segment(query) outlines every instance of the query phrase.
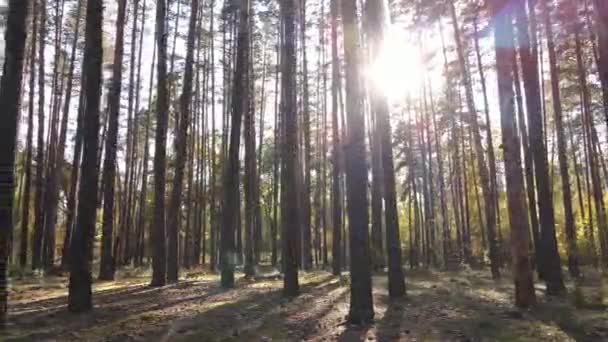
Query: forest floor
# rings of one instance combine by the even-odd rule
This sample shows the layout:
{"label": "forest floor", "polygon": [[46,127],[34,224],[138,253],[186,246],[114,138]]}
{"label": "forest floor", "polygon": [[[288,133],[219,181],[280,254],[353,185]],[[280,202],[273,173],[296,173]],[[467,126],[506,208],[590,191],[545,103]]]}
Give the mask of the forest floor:
{"label": "forest floor", "polygon": [[338,278],[324,271],[300,273],[301,295],[291,301],[281,297],[282,280],[277,273],[263,266],[257,279],[246,279],[238,275],[236,289],[224,290],[219,287],[219,276],[202,270],[185,272],[179,283],[159,288],[148,288],[149,272],[134,270],[121,271],[114,282],[94,282],[94,309],[91,313],[75,315],[67,312],[67,278],[59,277],[13,279],[9,299],[9,328],[0,337],[1,341],[246,341],[553,341],[608,341],[608,308],[601,303],[608,294],[597,276],[587,276],[577,292],[569,283],[569,296],[561,299],[543,297],[543,286],[537,283],[538,306],[530,310],[516,310],[512,302],[513,286],[508,278],[495,283],[486,271],[463,270],[459,272],[415,271],[406,272],[408,296],[401,300],[389,300],[386,288],[386,275],[374,275],[375,324],[363,327],[350,325],[346,322],[349,304],[348,274]]}

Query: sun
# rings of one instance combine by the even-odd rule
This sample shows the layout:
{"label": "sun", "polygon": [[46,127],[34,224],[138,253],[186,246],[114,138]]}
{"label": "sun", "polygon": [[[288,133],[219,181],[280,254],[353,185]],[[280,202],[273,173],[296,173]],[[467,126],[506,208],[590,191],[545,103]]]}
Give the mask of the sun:
{"label": "sun", "polygon": [[420,91],[423,74],[423,64],[421,61],[419,49],[416,48],[409,43],[403,31],[390,27],[387,31],[376,60],[371,62],[367,67],[365,73],[372,86],[380,90],[388,99],[392,103],[397,103],[402,101],[409,95]]}

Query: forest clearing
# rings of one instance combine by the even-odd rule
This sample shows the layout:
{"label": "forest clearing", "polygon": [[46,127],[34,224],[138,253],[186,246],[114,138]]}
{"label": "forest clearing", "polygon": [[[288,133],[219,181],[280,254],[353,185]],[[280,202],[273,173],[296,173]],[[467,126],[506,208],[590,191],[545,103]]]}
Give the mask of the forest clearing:
{"label": "forest clearing", "polygon": [[346,319],[348,312],[348,273],[338,278],[324,271],[305,272],[300,276],[302,295],[291,301],[281,295],[281,276],[269,267],[262,267],[256,279],[246,279],[239,274],[234,290],[220,289],[218,276],[205,271],[193,270],[186,272],[179,283],[161,288],[148,288],[149,274],[132,270],[120,271],[115,282],[98,282],[94,283],[95,310],[87,314],[72,314],[66,311],[66,277],[52,277],[40,279],[16,280],[11,292],[12,324],[6,332],[6,341],[323,341],[600,341],[608,339],[608,314],[605,297],[601,297],[598,274],[588,275],[578,290],[574,292],[574,284],[567,283],[572,295],[563,299],[545,299],[542,286],[537,288],[540,303],[535,309],[519,311],[513,308],[512,285],[509,281],[493,281],[488,272],[467,270],[448,272],[417,270],[408,273],[407,297],[396,301],[389,300],[385,276],[378,274],[373,276],[376,319],[373,324],[364,326],[350,325]]}

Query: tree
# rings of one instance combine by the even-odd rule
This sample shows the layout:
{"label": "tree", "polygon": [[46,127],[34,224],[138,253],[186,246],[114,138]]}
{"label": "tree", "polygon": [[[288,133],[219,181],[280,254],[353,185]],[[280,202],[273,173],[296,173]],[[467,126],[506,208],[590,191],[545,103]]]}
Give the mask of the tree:
{"label": "tree", "polygon": [[560,90],[557,59],[554,43],[553,31],[550,18],[550,14],[545,2],[543,2],[545,24],[551,81],[551,86],[553,101],[553,108],[557,137],[558,158],[561,180],[563,207],[564,205],[565,233],[567,242],[568,260],[568,269],[571,277],[575,278],[579,276],[578,261],[578,256],[576,240],[576,230],[572,202],[567,151],[567,144],[565,134],[563,119],[562,103]]}
{"label": "tree", "polygon": [[370,251],[368,227],[369,222],[367,188],[367,171],[365,147],[365,125],[362,100],[363,93],[359,84],[360,75],[359,34],[357,19],[357,4],[353,1],[347,1],[342,4],[342,17],[344,37],[345,70],[346,78],[346,111],[348,116],[347,125],[347,139],[345,143],[345,148],[347,195],[347,204],[350,244],[350,269],[351,273],[349,321],[354,324],[361,324],[371,322],[374,317],[371,281]]}
{"label": "tree", "polygon": [[518,307],[529,307],[536,302],[532,271],[528,253],[529,239],[529,227],[525,207],[523,175],[522,176],[520,145],[515,116],[513,98],[512,51],[509,47],[512,40],[512,27],[510,13],[504,0],[493,0],[491,5],[494,18],[494,38],[495,42],[497,78],[499,94],[501,117],[502,144],[504,151],[504,159],[506,175],[509,217],[511,225],[511,250],[513,266],[515,287],[515,302]]}
{"label": "tree", "polygon": [[166,9],[166,0],[158,0],[156,4],[156,33],[158,60],[157,69],[156,131],[155,141],[154,170],[154,218],[152,224],[151,233],[153,244],[153,272],[151,286],[164,286],[166,282],[166,258],[165,225],[165,198],[166,176],[166,140],[168,120],[168,114],[167,59]]}
{"label": "tree", "polygon": [[284,276],[283,289],[283,295],[289,297],[296,297],[299,293],[297,249],[300,215],[297,196],[294,191],[289,191],[285,189],[297,189],[297,174],[298,170],[297,163],[298,146],[297,135],[297,114],[295,94],[296,57],[295,52],[295,42],[296,38],[295,27],[295,5],[294,0],[280,0],[280,14],[283,36],[281,55],[281,91],[282,101],[281,124],[282,142],[281,169],[281,211],[282,239],[282,259]]}
{"label": "tree", "polygon": [[114,201],[117,148],[118,130],[118,121],[120,110],[120,102],[122,86],[122,77],[124,42],[124,30],[126,15],[127,0],[120,0],[118,4],[118,11],[115,42],[114,59],[112,71],[113,74],[111,88],[108,94],[108,113],[109,117],[107,133],[105,143],[105,157],[103,165],[103,170],[102,181],[104,185],[103,192],[102,236],[101,255],[99,278],[101,280],[113,280],[115,271],[115,259],[116,255],[112,255],[113,253],[112,245],[114,220]]}
{"label": "tree", "polygon": [[103,0],[87,0],[86,16],[85,45],[83,68],[86,72],[84,90],[86,98],[85,113],[83,117],[83,157],[80,169],[81,178],[79,186],[77,220],[71,237],[70,252],[70,268],[68,302],[68,310],[76,313],[92,310],[91,269],[93,240],[95,229],[97,201],[98,179],[98,172],[97,163],[100,101],[102,80],[101,79],[101,71],[103,51],[102,44],[102,24]]}
{"label": "tree", "polygon": [[342,208],[341,175],[340,165],[341,161],[340,152],[341,148],[338,118],[338,94],[340,87],[340,73],[338,57],[338,37],[337,32],[338,0],[330,0],[331,25],[332,83],[331,89],[332,103],[332,135],[333,155],[332,164],[333,162],[332,175],[332,222],[333,226],[332,235],[332,271],[334,275],[340,275],[342,266],[341,253]]}
{"label": "tree", "polygon": [[[370,96],[372,109],[375,115],[381,153],[381,166],[383,171],[386,231],[386,238],[388,258],[389,284],[389,295],[393,298],[405,296],[405,287],[401,256],[401,243],[400,238],[397,206],[394,164],[392,146],[392,130],[389,116],[388,99],[381,93],[377,87],[372,87]],[[384,1],[378,1],[368,0],[366,4],[366,11],[368,23],[369,47],[373,64],[383,43],[386,18],[387,14]]]}
{"label": "tree", "polygon": [[28,127],[26,141],[26,149],[25,174],[23,196],[23,203],[21,217],[21,229],[20,252],[19,258],[21,267],[25,267],[27,263],[28,243],[30,196],[31,192],[32,156],[33,132],[34,103],[35,81],[35,69],[36,47],[37,21],[38,1],[32,1],[32,12],[31,16],[32,24],[32,31],[30,53],[30,65],[28,119]]}
{"label": "tree", "polygon": [[168,272],[167,276],[169,282],[177,282],[178,278],[178,255],[177,251],[178,245],[178,216],[180,212],[182,197],[183,180],[186,154],[188,129],[190,124],[190,107],[192,95],[193,69],[195,39],[198,9],[198,0],[193,0],[191,4],[191,10],[187,42],[187,51],[183,87],[180,102],[180,110],[179,130],[176,135],[175,141],[176,157],[176,168],[169,209],[168,218],[169,245],[168,252]]}
{"label": "tree", "polygon": [[8,258],[10,254],[10,240],[13,223],[14,187],[15,148],[17,135],[17,125],[20,109],[20,100],[26,37],[26,21],[29,5],[27,1],[17,0],[10,0],[8,9],[7,26],[5,37],[5,59],[2,76],[0,83],[0,104],[3,109],[2,119],[3,123],[0,127],[0,188],[0,329],[4,328],[7,320],[8,280]]}
{"label": "tree", "polygon": [[[535,177],[538,195],[540,226],[541,226],[539,271],[547,285],[547,293],[551,295],[557,295],[565,291],[561,273],[560,264],[555,235],[555,224],[554,211],[549,181],[548,164],[543,132],[543,124],[541,114],[541,95],[539,85],[538,67],[536,56],[532,55],[531,46],[535,46],[534,42],[530,40],[530,36],[528,32],[528,20],[525,10],[518,9],[517,14],[517,39],[519,46],[519,53],[522,66],[524,86],[527,110],[530,145],[534,163]],[[529,0],[531,13],[535,10],[535,0]],[[532,23],[531,28],[534,33],[537,28]],[[517,6],[525,6],[522,1]],[[544,10],[546,6],[542,0]]]}
{"label": "tree", "polygon": [[240,210],[238,199],[239,195],[239,152],[242,120],[243,114],[248,108],[249,100],[248,96],[249,86],[247,86],[249,57],[249,0],[241,0],[238,7],[239,13],[239,24],[238,31],[236,65],[234,73],[234,81],[232,103],[232,121],[229,148],[224,174],[224,189],[223,228],[221,238],[221,283],[224,288],[234,288],[234,268],[237,258],[234,241],[234,234]]}
{"label": "tree", "polygon": [[454,39],[456,43],[461,75],[462,76],[465,88],[466,101],[470,123],[472,127],[475,155],[481,183],[485,206],[486,218],[486,227],[492,275],[495,279],[500,277],[499,262],[499,253],[496,238],[496,219],[495,196],[492,189],[483,151],[481,139],[481,135],[476,112],[470,75],[466,67],[465,54],[460,35],[460,29],[458,23],[454,4],[454,0],[450,0],[449,3],[454,31]]}

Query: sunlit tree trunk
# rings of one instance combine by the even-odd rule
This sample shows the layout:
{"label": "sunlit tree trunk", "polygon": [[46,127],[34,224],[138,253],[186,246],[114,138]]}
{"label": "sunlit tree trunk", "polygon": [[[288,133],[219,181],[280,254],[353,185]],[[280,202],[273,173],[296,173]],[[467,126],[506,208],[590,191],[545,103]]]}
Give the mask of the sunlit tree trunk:
{"label": "sunlit tree trunk", "polygon": [[345,145],[347,193],[347,206],[349,229],[350,247],[351,297],[350,302],[349,319],[351,323],[358,324],[371,322],[374,317],[371,281],[370,251],[368,227],[369,222],[367,188],[367,167],[365,141],[365,122],[363,114],[363,94],[360,84],[360,40],[357,19],[357,4],[353,1],[342,2],[342,18],[344,37],[344,46],[346,85],[347,134]]}
{"label": "sunlit tree trunk", "polygon": [[497,67],[497,75],[500,104],[502,139],[504,152],[509,216],[511,227],[511,250],[512,254],[515,288],[515,302],[518,307],[528,307],[535,304],[535,296],[532,271],[528,253],[529,239],[529,232],[528,221],[525,214],[526,210],[524,201],[524,182],[521,167],[521,155],[515,117],[513,98],[512,51],[509,47],[512,40],[512,27],[510,13],[506,8],[505,0],[494,0],[492,4],[495,23],[494,35]]}

